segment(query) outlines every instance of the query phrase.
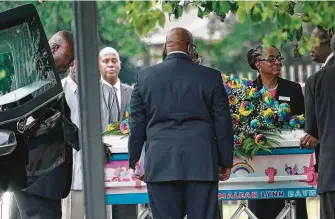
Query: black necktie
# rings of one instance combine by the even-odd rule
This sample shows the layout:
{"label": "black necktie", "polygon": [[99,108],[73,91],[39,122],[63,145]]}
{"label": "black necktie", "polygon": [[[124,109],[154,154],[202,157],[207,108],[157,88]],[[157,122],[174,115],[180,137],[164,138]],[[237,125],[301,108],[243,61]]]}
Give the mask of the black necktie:
{"label": "black necktie", "polygon": [[120,111],[119,102],[117,94],[117,90],[113,85],[113,88],[115,96],[117,108],[118,114],[118,121],[120,121]]}

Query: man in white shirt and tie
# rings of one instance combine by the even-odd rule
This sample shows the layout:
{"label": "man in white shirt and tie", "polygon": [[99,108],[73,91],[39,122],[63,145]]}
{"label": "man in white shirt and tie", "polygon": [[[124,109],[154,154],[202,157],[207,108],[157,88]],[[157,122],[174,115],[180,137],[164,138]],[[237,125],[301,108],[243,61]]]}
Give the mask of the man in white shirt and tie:
{"label": "man in white shirt and tie", "polygon": [[[79,151],[73,150],[73,164],[72,181],[71,190],[67,198],[63,200],[62,208],[62,219],[84,219],[84,214],[85,210],[84,206],[83,187],[82,158],[81,159],[82,153],[81,149]],[[62,80],[63,91],[65,95],[65,98],[71,111],[71,119],[74,124],[79,128],[80,127],[79,112],[78,92],[78,88],[76,78],[76,74],[75,61],[71,63],[69,75]]]}
{"label": "man in white shirt and tie", "polygon": [[123,120],[125,113],[126,109],[130,103],[131,94],[133,88],[128,85],[122,83],[118,77],[121,69],[121,63],[120,58],[118,53],[115,49],[110,47],[106,47],[100,51],[99,56],[99,68],[101,76],[101,80],[102,84],[106,85],[111,88],[113,88],[116,93],[117,99],[117,103],[119,114],[118,121]]}
{"label": "man in white shirt and tie", "polygon": [[[117,120],[120,121],[125,117],[126,108],[129,106],[132,92],[133,88],[129,86],[120,82],[119,75],[121,68],[121,63],[120,58],[118,53],[115,49],[110,47],[106,47],[100,51],[99,56],[99,68],[101,76],[101,82],[103,101],[102,105],[103,107],[102,111],[103,117],[103,125],[109,123],[106,120],[107,116],[103,116],[107,113],[103,111],[108,109],[108,107],[104,107],[104,105],[111,101],[109,97],[106,101],[106,98],[103,96],[107,96],[109,92],[114,91],[116,94],[117,99],[116,100],[118,112],[118,116]],[[136,205],[113,205],[112,214],[113,212],[113,219],[130,219],[137,218],[137,214]],[[109,122],[112,120],[116,120],[113,118],[109,118]]]}

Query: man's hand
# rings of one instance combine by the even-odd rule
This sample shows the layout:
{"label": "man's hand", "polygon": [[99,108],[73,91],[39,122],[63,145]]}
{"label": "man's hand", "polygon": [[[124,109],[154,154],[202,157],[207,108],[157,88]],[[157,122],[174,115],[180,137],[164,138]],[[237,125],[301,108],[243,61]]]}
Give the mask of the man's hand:
{"label": "man's hand", "polygon": [[308,134],[305,135],[305,136],[300,139],[300,145],[305,148],[314,148],[319,144],[319,140]]}
{"label": "man's hand", "polygon": [[135,175],[135,178],[141,181],[143,181],[144,177],[144,175]]}
{"label": "man's hand", "polygon": [[225,168],[219,167],[219,177],[221,181],[225,181],[229,179],[230,177],[231,172],[231,168]]}

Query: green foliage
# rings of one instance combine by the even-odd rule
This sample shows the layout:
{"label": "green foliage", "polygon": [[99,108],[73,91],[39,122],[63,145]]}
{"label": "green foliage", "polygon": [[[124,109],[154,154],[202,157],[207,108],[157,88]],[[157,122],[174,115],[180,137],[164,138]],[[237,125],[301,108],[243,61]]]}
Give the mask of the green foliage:
{"label": "green foliage", "polygon": [[[215,1],[194,0],[188,4],[192,7],[196,7],[198,11],[197,15],[200,19],[211,13],[213,13],[220,17],[223,22],[228,11],[236,14],[237,18],[240,23],[251,21],[256,24],[267,22],[271,23],[275,29],[263,36],[263,43],[266,45],[276,45],[280,47],[288,41],[295,42],[299,42],[300,47],[299,52],[304,53],[311,49],[309,42],[309,38],[303,34],[303,22],[308,23],[315,26],[318,25],[328,30],[334,26],[335,16],[335,2],[327,1],[305,1],[303,2],[289,1]],[[184,8],[175,1],[165,1],[162,3],[151,0],[144,3],[135,1],[128,1],[127,6],[127,18],[135,27],[138,32],[142,35],[146,35],[156,28],[159,20],[154,17],[161,17],[165,12],[178,18],[182,16]],[[156,15],[150,15],[154,9]],[[132,22],[135,18],[138,22]],[[162,27],[162,21],[158,24]],[[160,5],[164,6],[160,10]],[[169,7],[169,11],[164,9]]]}
{"label": "green foliage", "polygon": [[2,53],[0,56],[0,95],[7,93],[11,91],[12,77],[14,73],[14,67],[12,63],[13,58],[11,53]]}
{"label": "green foliage", "polygon": [[[122,64],[122,69],[120,73],[120,77],[123,82],[131,84],[135,81],[135,77],[134,66],[130,63],[130,58],[135,57],[140,57],[148,51],[147,47],[141,42],[140,37],[129,23],[125,21],[126,7],[127,3],[120,1],[98,1],[98,20],[99,24],[98,28],[99,32],[99,45],[100,49],[107,46],[113,47],[119,51]],[[4,11],[13,8],[30,3],[34,4],[38,11],[42,23],[48,39],[51,38],[52,35],[61,30],[68,30],[73,32],[72,15],[72,1],[46,1],[43,6],[37,1],[5,1],[0,4],[0,11]],[[153,16],[152,19],[157,19],[158,22],[165,23],[165,19]]]}

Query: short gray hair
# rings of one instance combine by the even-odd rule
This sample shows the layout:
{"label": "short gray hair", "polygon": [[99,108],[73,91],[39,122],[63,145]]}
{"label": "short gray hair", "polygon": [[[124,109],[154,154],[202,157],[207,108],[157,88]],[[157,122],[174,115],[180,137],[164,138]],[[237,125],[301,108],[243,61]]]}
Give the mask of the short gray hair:
{"label": "short gray hair", "polygon": [[120,62],[120,57],[118,51],[111,47],[106,47],[102,49],[99,54],[99,57],[101,57],[106,54],[109,53],[111,53],[117,55],[117,56]]}

